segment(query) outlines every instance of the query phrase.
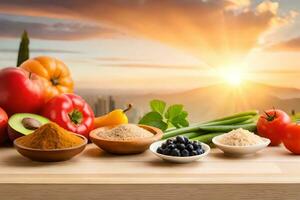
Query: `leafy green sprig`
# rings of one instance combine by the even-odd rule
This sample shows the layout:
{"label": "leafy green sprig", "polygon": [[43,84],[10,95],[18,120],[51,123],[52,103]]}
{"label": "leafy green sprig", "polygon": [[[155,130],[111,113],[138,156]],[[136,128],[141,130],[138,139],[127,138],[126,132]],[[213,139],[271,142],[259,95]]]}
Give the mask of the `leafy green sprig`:
{"label": "leafy green sprig", "polygon": [[181,104],[176,104],[172,105],[167,108],[165,101],[155,99],[150,102],[151,111],[147,113],[143,116],[139,122],[139,124],[142,124],[156,127],[164,131],[172,127],[178,128],[185,127],[189,126],[189,123],[187,119],[188,115],[188,113],[184,110],[184,106]]}

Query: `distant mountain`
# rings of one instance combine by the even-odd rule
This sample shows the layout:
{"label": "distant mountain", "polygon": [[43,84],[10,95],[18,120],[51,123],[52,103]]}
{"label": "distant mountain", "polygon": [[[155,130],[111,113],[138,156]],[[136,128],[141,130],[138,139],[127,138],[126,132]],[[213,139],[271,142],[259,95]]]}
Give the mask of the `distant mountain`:
{"label": "distant mountain", "polygon": [[194,89],[189,91],[164,95],[159,94],[157,95],[153,94],[143,95],[119,95],[113,96],[116,102],[116,106],[120,107],[128,103],[133,103],[136,109],[132,118],[135,120],[145,112],[149,110],[148,102],[152,99],[161,99],[170,104],[176,104],[174,103],[184,104],[190,115],[190,120],[194,122],[206,120],[220,116],[251,109],[257,109],[261,111],[272,108],[273,107],[282,109],[290,113],[292,109],[300,112],[300,90],[291,88],[275,87],[253,82],[246,82],[240,87],[231,87],[227,85],[220,84],[202,88]]}

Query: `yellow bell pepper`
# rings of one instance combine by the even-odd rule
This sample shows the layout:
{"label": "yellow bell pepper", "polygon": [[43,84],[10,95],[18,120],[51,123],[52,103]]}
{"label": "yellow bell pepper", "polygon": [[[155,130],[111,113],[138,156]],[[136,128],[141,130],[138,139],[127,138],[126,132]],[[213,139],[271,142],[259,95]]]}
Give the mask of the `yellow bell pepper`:
{"label": "yellow bell pepper", "polygon": [[128,122],[128,117],[126,116],[126,112],[129,111],[132,107],[131,103],[130,105],[129,103],[128,108],[124,109],[126,110],[118,109],[114,110],[107,114],[99,117],[96,117],[94,120],[94,128],[104,127],[105,126],[111,126],[123,124],[127,124]]}

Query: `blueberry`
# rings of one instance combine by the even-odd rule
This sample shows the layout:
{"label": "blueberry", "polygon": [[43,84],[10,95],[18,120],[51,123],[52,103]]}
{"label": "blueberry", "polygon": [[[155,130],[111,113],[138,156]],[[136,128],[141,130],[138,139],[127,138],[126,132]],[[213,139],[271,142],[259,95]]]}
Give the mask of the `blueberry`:
{"label": "blueberry", "polygon": [[166,143],[162,143],[161,146],[162,149],[164,149],[168,146],[167,145]]}
{"label": "blueberry", "polygon": [[188,144],[186,147],[187,150],[189,151],[193,151],[194,150],[194,146],[192,144]]}
{"label": "blueberry", "polygon": [[167,155],[171,154],[170,153],[170,149],[169,148],[165,148],[165,150],[164,148],[162,154]]}
{"label": "blueberry", "polygon": [[190,142],[188,138],[184,136],[183,135],[184,143],[187,144]]}
{"label": "blueberry", "polygon": [[176,149],[177,147],[180,151],[181,150],[185,149],[185,145],[183,144],[177,143],[176,145]]}
{"label": "blueberry", "polygon": [[160,146],[158,149],[157,147],[157,153],[162,154],[163,154],[163,150]]}
{"label": "blueberry", "polygon": [[177,146],[174,144],[170,144],[167,146],[168,147],[166,148],[173,149]]}
{"label": "blueberry", "polygon": [[172,150],[171,153],[172,156],[180,156],[180,151],[179,150],[175,148],[175,149]]}
{"label": "blueberry", "polygon": [[200,154],[195,150],[193,150],[192,153],[193,156],[198,155]]}
{"label": "blueberry", "polygon": [[198,149],[199,145],[200,144],[196,141],[195,141],[191,144],[193,144],[194,149]]}
{"label": "blueberry", "polygon": [[173,140],[172,139],[168,139],[166,142],[167,146],[168,145],[173,143]]}
{"label": "blueberry", "polygon": [[176,138],[176,142],[181,143],[185,143],[185,140],[183,136],[177,136]]}
{"label": "blueberry", "polygon": [[181,151],[181,155],[182,157],[186,157],[190,155],[189,154],[188,150],[185,149]]}
{"label": "blueberry", "polygon": [[198,154],[199,155],[200,155],[204,153],[205,151],[202,149],[198,149],[196,150]]}

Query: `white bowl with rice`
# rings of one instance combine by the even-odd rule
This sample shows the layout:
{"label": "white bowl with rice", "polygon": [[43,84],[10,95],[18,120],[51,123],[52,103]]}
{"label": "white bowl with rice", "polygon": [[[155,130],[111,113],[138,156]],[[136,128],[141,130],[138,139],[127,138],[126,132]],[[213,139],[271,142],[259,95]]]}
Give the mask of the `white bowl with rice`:
{"label": "white bowl with rice", "polygon": [[212,142],[221,150],[226,154],[234,156],[241,156],[254,154],[259,151],[265,148],[270,144],[270,140],[266,138],[261,137],[247,130],[241,128],[239,129],[233,130],[228,133],[217,136],[213,138]]}

